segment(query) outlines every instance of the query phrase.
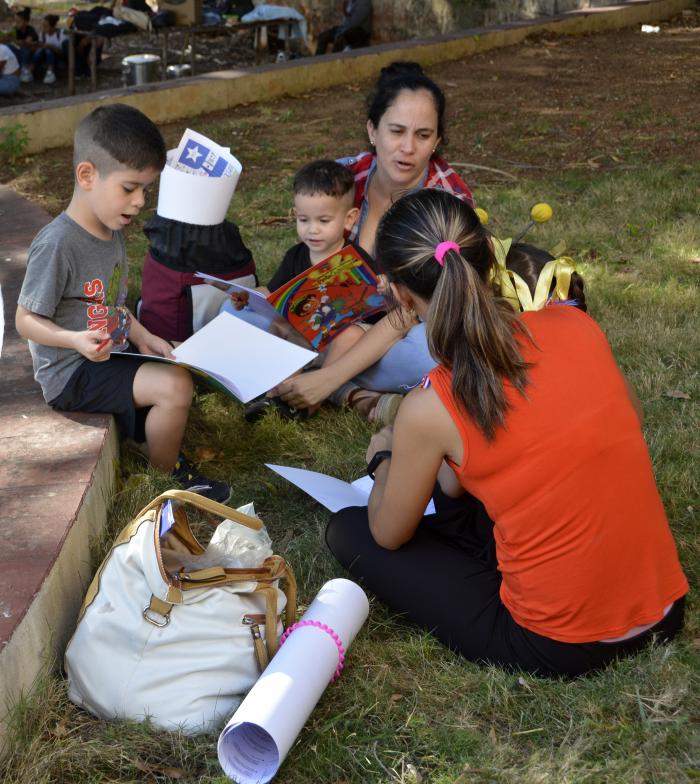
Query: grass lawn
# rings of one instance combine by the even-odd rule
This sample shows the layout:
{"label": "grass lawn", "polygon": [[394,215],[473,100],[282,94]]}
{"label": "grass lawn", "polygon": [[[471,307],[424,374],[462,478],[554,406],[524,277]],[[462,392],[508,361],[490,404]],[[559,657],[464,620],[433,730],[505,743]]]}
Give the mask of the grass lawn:
{"label": "grass lawn", "polygon": [[[605,329],[619,362],[640,395],[645,409],[645,432],[660,489],[691,586],[698,581],[698,462],[700,422],[698,283],[700,259],[698,119],[682,106],[692,106],[690,79],[668,85],[697,59],[698,34],[678,26],[675,39],[642,37],[632,31],[571,40],[545,39],[430,71],[447,90],[452,109],[449,158],[460,165],[498,236],[509,236],[525,224],[530,205],[544,199],[554,206],[555,219],[529,233],[530,242],[550,248],[563,239],[585,280],[589,312]],[[698,679],[700,640],[697,606],[691,591],[685,633],[674,644],[650,650],[596,675],[567,682],[536,679],[467,663],[372,600],[370,618],[351,649],[342,678],[325,693],[275,781],[283,782],[471,784],[475,782],[685,782],[700,778]],[[201,390],[194,407],[186,445],[205,471],[233,483],[235,505],[253,499],[278,551],[292,563],[300,583],[300,602],[308,603],[325,580],[343,573],[324,548],[323,533],[328,513],[261,465],[265,462],[299,465],[349,479],[359,476],[370,429],[356,414],[327,408],[306,422],[286,422],[272,414],[253,427],[242,419],[242,407],[220,395]],[[334,106],[323,93],[240,109],[192,122],[194,128],[230,145],[246,166],[231,212],[256,257],[263,281],[295,238],[289,213],[291,173],[307,159],[361,150],[361,102],[368,84],[339,89]],[[5,784],[158,781],[225,782],[216,758],[215,736],[188,738],[139,725],[99,723],[67,702],[63,680],[47,677],[37,694],[18,707],[14,748],[1,771]],[[94,546],[99,559],[117,531],[169,482],[162,474],[147,470],[136,452],[123,448],[121,486],[112,508],[109,534]],[[57,212],[66,204],[67,186],[55,187],[57,171],[67,171],[69,152],[62,151],[23,162],[12,174],[11,185]],[[128,234],[134,296],[146,240],[137,228]],[[608,76],[603,82],[589,78],[592,58]],[[335,122],[339,104],[352,119],[351,128]],[[169,143],[177,141],[184,125],[165,128]]]}

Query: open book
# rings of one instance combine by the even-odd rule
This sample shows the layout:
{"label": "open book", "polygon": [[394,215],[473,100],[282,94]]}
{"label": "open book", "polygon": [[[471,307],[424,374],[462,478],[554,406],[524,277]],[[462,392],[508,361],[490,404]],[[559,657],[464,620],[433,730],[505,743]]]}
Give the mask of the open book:
{"label": "open book", "polygon": [[222,313],[173,350],[175,360],[149,355],[147,359],[183,366],[190,370],[195,377],[245,403],[264,393],[297,371],[317,356],[314,352],[267,333],[227,313]]}
{"label": "open book", "polygon": [[348,245],[335,254],[304,271],[266,298],[257,291],[202,273],[196,273],[198,277],[230,294],[235,292],[248,294],[248,307],[265,320],[260,324],[271,332],[294,342],[300,342],[290,332],[289,326],[303,339],[304,344],[321,352],[340,331],[354,323],[385,309],[385,298],[377,291],[378,279],[370,267],[353,246]]}

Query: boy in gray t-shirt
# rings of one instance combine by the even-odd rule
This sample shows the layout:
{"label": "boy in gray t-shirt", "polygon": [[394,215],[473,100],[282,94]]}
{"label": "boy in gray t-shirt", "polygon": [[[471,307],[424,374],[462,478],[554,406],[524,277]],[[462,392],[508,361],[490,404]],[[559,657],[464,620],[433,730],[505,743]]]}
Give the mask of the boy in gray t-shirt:
{"label": "boy in gray t-shirt", "polygon": [[192,380],[188,371],[175,365],[154,362],[123,352],[129,340],[140,354],[172,357],[170,343],[146,330],[126,308],[127,259],[121,231],[144,206],[145,193],[166,162],[165,144],[157,127],[140,111],[120,103],[97,108],[80,123],[74,138],[74,193],[67,209],[37,234],[30,248],[27,271],[18,302],[16,325],[19,334],[28,339],[36,378],[49,405],[60,410],[112,413],[127,435],[145,441],[152,465],[170,472],[180,484],[223,503],[231,496],[228,485],[199,475],[179,452],[192,400]]}

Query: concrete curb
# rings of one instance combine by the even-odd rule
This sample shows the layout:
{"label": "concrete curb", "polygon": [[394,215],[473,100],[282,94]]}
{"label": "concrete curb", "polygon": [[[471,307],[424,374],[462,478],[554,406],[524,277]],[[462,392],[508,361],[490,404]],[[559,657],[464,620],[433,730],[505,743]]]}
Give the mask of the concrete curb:
{"label": "concrete curb", "polygon": [[81,119],[100,104],[120,101],[138,108],[159,124],[167,123],[240,105],[372,78],[386,65],[395,60],[410,59],[428,66],[519,43],[529,35],[546,32],[564,35],[577,35],[608,31],[666,19],[695,4],[695,0],[628,0],[623,5],[574,11],[542,21],[525,21],[464,31],[457,34],[381,45],[346,54],[328,55],[237,71],[221,71],[181,80],[125,89],[116,89],[86,96],[59,99],[50,103],[32,103],[9,108],[0,113],[0,129],[20,123],[27,129],[29,139],[26,153],[34,153],[71,144],[74,130]]}
{"label": "concrete curb", "polygon": [[12,636],[0,653],[0,758],[9,751],[4,746],[8,728],[5,722],[21,698],[30,693],[41,676],[59,666],[66,646],[75,624],[82,600],[94,572],[94,566],[90,551],[90,544],[103,530],[107,521],[107,514],[114,491],[119,454],[119,443],[116,426],[113,420],[104,435],[103,443],[93,472],[85,486],[81,502],[51,569]]}
{"label": "concrete curb", "polygon": [[5,186],[0,186],[0,280],[6,320],[0,367],[0,453],[3,469],[0,473],[0,507],[2,511],[0,545],[0,756],[7,752],[7,721],[18,701],[54,663],[60,661],[94,568],[91,556],[91,540],[103,531],[115,487],[119,448],[116,426],[112,417],[102,414],[68,414],[54,411],[46,404],[33,376],[32,359],[27,346],[14,329],[13,316],[26,267],[27,251],[34,234],[51,220],[48,213]]}

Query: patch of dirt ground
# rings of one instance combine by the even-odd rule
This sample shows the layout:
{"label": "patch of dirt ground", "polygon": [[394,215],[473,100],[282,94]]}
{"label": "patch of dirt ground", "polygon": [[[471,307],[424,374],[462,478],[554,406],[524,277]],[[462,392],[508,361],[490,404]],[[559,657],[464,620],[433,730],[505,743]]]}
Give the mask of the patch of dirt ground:
{"label": "patch of dirt ground", "polygon": [[[434,67],[428,72],[446,91],[448,102],[448,143],[444,153],[475,190],[497,183],[515,182],[522,176],[541,178],[570,169],[584,172],[617,171],[647,165],[649,158],[659,161],[674,159],[687,164],[700,164],[700,114],[696,108],[700,87],[700,12],[697,8],[661,25],[660,33],[645,34],[638,28],[585,36],[537,36],[517,45]],[[372,86],[364,82],[265,103],[241,106],[189,121],[190,126],[208,131],[219,143],[228,144],[245,165],[240,187],[253,186],[290,173],[310,159],[350,154],[366,148],[364,101]],[[65,206],[72,190],[70,150],[62,149],[29,158],[0,173],[0,179],[56,214]],[[175,146],[186,124],[182,122],[162,128],[170,146]]]}

